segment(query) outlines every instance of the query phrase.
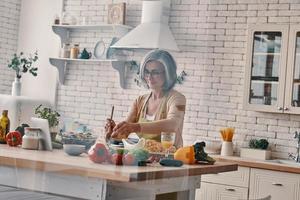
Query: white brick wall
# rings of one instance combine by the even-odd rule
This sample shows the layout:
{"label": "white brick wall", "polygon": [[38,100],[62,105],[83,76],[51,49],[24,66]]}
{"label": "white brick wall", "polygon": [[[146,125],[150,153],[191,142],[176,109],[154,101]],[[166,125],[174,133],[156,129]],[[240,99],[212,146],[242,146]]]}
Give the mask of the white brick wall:
{"label": "white brick wall", "polygon": [[11,94],[11,85],[14,78],[14,74],[13,71],[8,69],[7,65],[12,55],[16,52],[17,48],[18,35],[19,21],[20,14],[21,0],[4,0],[0,2],[0,58],[0,71],[1,69],[0,78],[0,94]]}

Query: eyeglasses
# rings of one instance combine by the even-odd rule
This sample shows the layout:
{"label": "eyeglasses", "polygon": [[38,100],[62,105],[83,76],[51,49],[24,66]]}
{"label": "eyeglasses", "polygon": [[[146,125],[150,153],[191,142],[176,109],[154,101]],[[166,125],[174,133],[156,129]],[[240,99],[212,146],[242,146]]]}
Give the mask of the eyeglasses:
{"label": "eyeglasses", "polygon": [[155,70],[149,71],[146,69],[145,68],[144,75],[146,77],[151,77],[149,76],[153,77],[157,77],[165,72],[163,71],[159,71]]}

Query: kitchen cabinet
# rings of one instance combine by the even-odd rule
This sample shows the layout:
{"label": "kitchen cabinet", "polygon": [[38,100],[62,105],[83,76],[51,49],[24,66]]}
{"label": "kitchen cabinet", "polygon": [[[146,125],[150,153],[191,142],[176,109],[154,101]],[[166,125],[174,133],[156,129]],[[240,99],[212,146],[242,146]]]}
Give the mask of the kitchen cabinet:
{"label": "kitchen cabinet", "polygon": [[[69,39],[70,31],[87,30],[104,31],[102,30],[110,31],[115,35],[119,35],[124,36],[131,28],[131,27],[124,25],[102,24],[100,25],[54,25],[52,26],[52,30],[59,36],[61,40],[61,46],[63,45],[62,44],[69,43]],[[125,88],[125,82],[124,78],[125,74],[125,65],[130,62],[124,60],[110,59],[81,59],[59,58],[49,58],[50,63],[58,69],[59,75],[59,82],[63,84],[66,70],[67,66],[70,62],[82,62],[82,63],[86,62],[91,63],[91,62],[96,63],[107,62],[111,63],[113,68],[117,70],[119,72],[120,84],[122,88]]]}
{"label": "kitchen cabinet", "polygon": [[237,171],[223,173],[204,175],[201,178],[201,188],[196,190],[196,200],[248,200],[260,199],[266,197],[270,195],[272,200],[280,200],[284,199],[289,200],[300,200],[300,174],[268,170],[255,168],[243,167],[239,166]]}
{"label": "kitchen cabinet", "polygon": [[289,25],[269,25],[264,24],[262,25],[249,26],[248,38],[247,58],[245,76],[245,82],[244,108],[248,110],[274,112],[284,112],[287,108],[284,104],[285,83],[287,67],[287,58]]}
{"label": "kitchen cabinet", "polygon": [[216,174],[204,175],[201,178],[201,189],[196,190],[196,200],[236,200],[241,199],[245,200],[248,198],[248,194],[249,178],[250,168],[246,167],[241,167],[239,166],[237,171]]}
{"label": "kitchen cabinet", "polygon": [[289,47],[287,68],[286,83],[285,104],[286,108],[286,112],[293,113],[300,113],[300,26],[298,25],[292,25],[291,27],[290,25],[289,38]]}
{"label": "kitchen cabinet", "polygon": [[250,177],[249,195],[249,199],[256,199],[264,197],[270,195],[272,200],[280,200],[284,199],[289,200],[300,200],[300,175],[291,173],[281,172],[277,172],[269,170],[251,168]]}
{"label": "kitchen cabinet", "polygon": [[284,113],[300,113],[300,31],[300,25],[263,25],[257,25],[249,27],[248,38],[247,61],[245,74],[244,103],[244,108],[248,110]]}
{"label": "kitchen cabinet", "polygon": [[248,196],[248,188],[239,187],[235,186],[231,186],[211,183],[201,182],[201,189],[198,189],[198,190],[196,194],[196,200],[239,200],[241,199],[246,200]]}

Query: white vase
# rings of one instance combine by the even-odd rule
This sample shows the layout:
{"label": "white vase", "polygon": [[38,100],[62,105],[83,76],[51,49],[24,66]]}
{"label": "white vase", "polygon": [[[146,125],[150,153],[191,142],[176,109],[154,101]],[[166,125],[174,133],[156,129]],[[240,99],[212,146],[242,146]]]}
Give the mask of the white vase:
{"label": "white vase", "polygon": [[20,96],[21,94],[21,82],[19,78],[15,78],[14,82],[12,84],[12,96]]}
{"label": "white vase", "polygon": [[233,143],[231,143],[233,142],[223,141],[221,149],[221,155],[224,156],[232,156],[233,154]]}

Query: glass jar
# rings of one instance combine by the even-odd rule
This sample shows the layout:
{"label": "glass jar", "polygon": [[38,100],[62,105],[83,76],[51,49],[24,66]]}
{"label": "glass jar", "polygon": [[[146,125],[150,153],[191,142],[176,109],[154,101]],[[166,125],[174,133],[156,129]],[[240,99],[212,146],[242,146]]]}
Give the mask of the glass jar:
{"label": "glass jar", "polygon": [[73,59],[77,59],[79,54],[79,44],[74,44],[74,45],[70,50],[70,58]]}
{"label": "glass jar", "polygon": [[60,24],[60,19],[58,15],[56,14],[54,17],[54,24],[56,25]]}
{"label": "glass jar", "polygon": [[40,128],[26,127],[25,130],[25,134],[22,139],[22,148],[27,149],[38,150],[39,148],[39,142],[41,129]]}
{"label": "glass jar", "polygon": [[61,48],[60,57],[63,58],[70,58],[70,44],[67,43],[62,45],[64,46]]}
{"label": "glass jar", "polygon": [[64,12],[62,14],[61,20],[61,24],[64,25],[70,25],[71,23],[71,16],[68,14],[70,13]]}

